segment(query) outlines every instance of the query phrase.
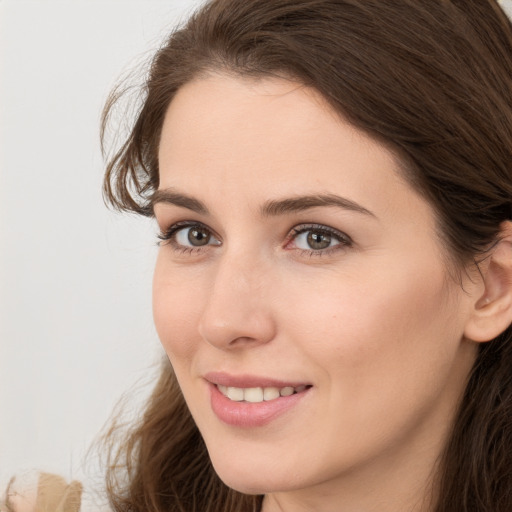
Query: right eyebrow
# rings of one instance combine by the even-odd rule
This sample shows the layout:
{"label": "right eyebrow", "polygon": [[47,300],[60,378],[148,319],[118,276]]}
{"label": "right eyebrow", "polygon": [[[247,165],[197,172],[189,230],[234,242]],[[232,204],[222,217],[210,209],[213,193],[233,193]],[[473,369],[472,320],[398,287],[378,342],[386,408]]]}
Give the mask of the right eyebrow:
{"label": "right eyebrow", "polygon": [[206,206],[200,201],[185,194],[179,193],[174,191],[170,188],[166,189],[159,189],[155,191],[150,200],[150,208],[154,214],[154,208],[157,203],[165,203],[170,204],[188,209],[202,215],[208,215],[209,212]]}

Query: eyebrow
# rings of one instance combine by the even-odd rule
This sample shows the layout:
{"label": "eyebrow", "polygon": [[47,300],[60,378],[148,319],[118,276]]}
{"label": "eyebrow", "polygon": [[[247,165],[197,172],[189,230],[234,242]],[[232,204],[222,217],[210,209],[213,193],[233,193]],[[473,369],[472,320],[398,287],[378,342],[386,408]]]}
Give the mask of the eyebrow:
{"label": "eyebrow", "polygon": [[[373,217],[376,217],[374,213],[355,202],[346,198],[333,194],[318,194],[314,195],[299,196],[275,200],[270,200],[264,203],[260,211],[263,216],[276,216],[303,211],[317,207],[327,207],[332,206]],[[150,201],[150,206],[154,212],[154,206],[158,203],[166,203],[185,208],[203,215],[211,214],[204,203],[192,197],[169,188],[156,190]]]}
{"label": "eyebrow", "polygon": [[287,198],[280,200],[271,200],[265,203],[261,210],[262,214],[266,216],[272,216],[281,215],[293,212],[298,212],[317,207],[333,206],[370,216],[377,217],[372,212],[355,202],[346,198],[333,194],[310,195]]}
{"label": "eyebrow", "polygon": [[179,193],[170,189],[158,189],[153,194],[150,200],[150,207],[154,214],[154,206],[158,203],[166,203],[185,208],[200,214],[207,215],[209,214],[207,207],[200,201],[185,194]]}

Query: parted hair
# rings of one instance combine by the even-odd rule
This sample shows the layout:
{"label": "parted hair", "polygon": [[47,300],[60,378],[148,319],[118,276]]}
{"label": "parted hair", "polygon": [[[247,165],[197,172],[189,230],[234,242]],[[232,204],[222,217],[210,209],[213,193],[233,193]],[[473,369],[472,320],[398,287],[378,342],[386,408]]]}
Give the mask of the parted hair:
{"label": "parted hair", "polygon": [[[103,195],[114,208],[152,216],[151,197],[159,185],[158,149],[163,121],[169,103],[182,85],[213,72],[256,78],[278,76],[316,89],[339,115],[370,136],[387,145],[399,158],[403,175],[417,192],[427,199],[435,211],[439,235],[450,257],[447,265],[460,271],[476,264],[497,239],[501,222],[511,219],[512,177],[512,25],[497,2],[492,0],[214,0],[205,4],[184,24],[173,31],[151,61],[136,116],[124,141],[108,153]],[[163,363],[159,379],[139,421],[127,429],[114,421],[106,439],[110,449],[107,482],[110,502],[115,512],[257,512],[263,497],[243,495],[225,486],[213,470],[205,445],[189,413],[169,363]],[[481,346],[438,467],[434,512],[510,512],[512,508],[512,332],[510,327],[497,338]],[[102,141],[111,125],[116,106],[125,93],[122,87],[113,91],[105,107],[102,124]]]}

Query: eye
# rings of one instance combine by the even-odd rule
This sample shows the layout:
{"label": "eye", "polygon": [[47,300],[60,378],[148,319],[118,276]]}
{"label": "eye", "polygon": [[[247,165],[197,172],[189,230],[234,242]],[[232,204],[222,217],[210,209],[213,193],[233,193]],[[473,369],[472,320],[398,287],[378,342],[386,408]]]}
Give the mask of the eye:
{"label": "eye", "polygon": [[180,245],[187,246],[191,246],[198,247],[208,245],[212,237],[211,233],[205,228],[201,226],[194,226],[196,227],[183,228],[175,232],[175,238],[176,242]]}
{"label": "eye", "polygon": [[169,242],[175,249],[188,250],[200,249],[209,245],[220,245],[220,241],[215,237],[210,229],[204,225],[199,223],[192,223],[186,222],[172,225],[168,230],[159,234],[158,238],[165,242]]}
{"label": "eye", "polygon": [[337,242],[330,233],[323,232],[318,230],[316,231],[309,230],[298,235],[295,240],[295,243],[298,248],[304,249],[321,250],[330,247],[333,243],[336,244]]}
{"label": "eye", "polygon": [[345,248],[352,245],[351,238],[339,231],[327,226],[319,225],[305,225],[296,227],[292,230],[291,241],[287,246],[293,248],[305,251],[312,254],[317,253],[324,253],[333,250]]}

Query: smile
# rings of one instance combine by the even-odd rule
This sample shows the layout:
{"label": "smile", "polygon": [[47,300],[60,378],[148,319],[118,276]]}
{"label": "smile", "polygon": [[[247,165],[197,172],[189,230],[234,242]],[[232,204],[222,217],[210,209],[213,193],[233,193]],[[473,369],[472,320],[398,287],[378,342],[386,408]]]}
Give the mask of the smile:
{"label": "smile", "polygon": [[222,422],[231,426],[246,428],[261,427],[275,420],[282,415],[301,406],[299,404],[308,402],[307,397],[314,386],[307,383],[281,381],[254,376],[234,376],[221,373],[211,373],[206,376],[209,392],[212,411]]}
{"label": "smile", "polygon": [[286,386],[281,388],[275,387],[251,387],[247,388],[231,387],[221,385],[217,385],[217,387],[221,393],[231,401],[240,402],[259,403],[265,401],[270,401],[275,400],[281,397],[287,397],[305,391],[308,386],[304,385],[296,386],[298,387]]}

